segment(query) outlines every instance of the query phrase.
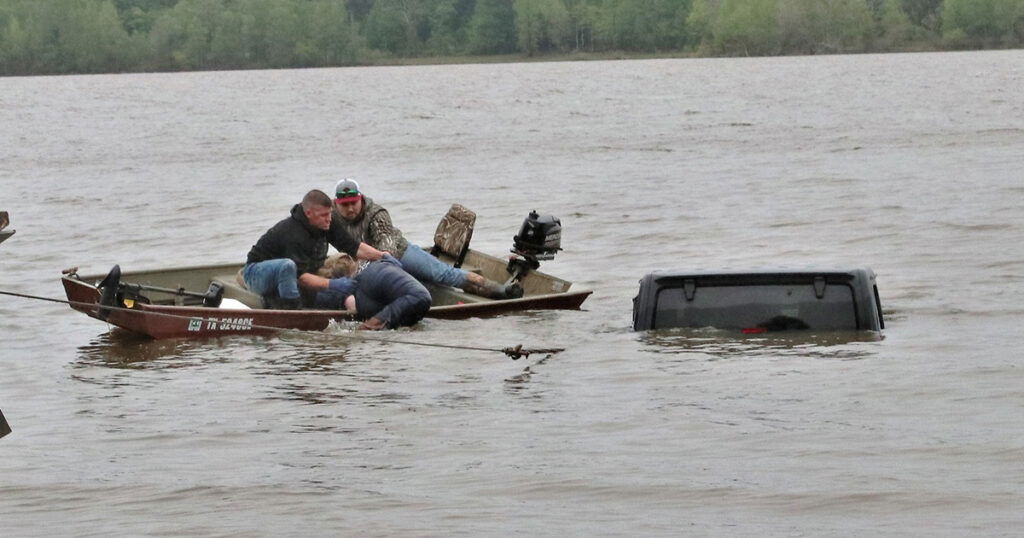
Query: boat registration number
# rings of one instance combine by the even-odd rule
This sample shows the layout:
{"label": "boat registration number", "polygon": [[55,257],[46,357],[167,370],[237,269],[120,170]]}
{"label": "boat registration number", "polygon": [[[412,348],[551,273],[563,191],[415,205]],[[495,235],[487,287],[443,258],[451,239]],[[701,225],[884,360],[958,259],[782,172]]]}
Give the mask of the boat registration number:
{"label": "boat registration number", "polygon": [[188,331],[196,332],[204,330],[225,331],[245,331],[252,330],[253,318],[192,318],[189,320]]}

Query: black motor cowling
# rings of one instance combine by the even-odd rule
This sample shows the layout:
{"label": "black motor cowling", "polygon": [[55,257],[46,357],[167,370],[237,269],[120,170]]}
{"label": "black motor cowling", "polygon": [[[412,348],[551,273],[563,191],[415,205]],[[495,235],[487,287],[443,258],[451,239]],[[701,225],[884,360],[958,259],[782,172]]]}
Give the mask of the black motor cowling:
{"label": "black motor cowling", "polygon": [[518,235],[514,236],[513,252],[531,258],[542,260],[553,259],[555,253],[560,250],[561,230],[560,220],[554,216],[546,215],[541,216],[535,211],[531,211],[523,223]]}
{"label": "black motor cowling", "polygon": [[[100,305],[109,307],[118,305],[118,295],[120,291],[120,286],[121,270],[119,265],[114,265],[110,272],[95,286],[100,290],[101,294],[99,302]],[[109,308],[99,308],[97,311],[97,318],[105,321],[111,311]]]}

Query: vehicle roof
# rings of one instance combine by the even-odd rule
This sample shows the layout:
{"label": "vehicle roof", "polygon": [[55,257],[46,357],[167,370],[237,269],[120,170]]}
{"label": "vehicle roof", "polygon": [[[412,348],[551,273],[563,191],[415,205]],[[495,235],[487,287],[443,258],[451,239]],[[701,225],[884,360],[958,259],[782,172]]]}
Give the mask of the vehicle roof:
{"label": "vehicle roof", "polygon": [[842,275],[854,275],[865,272],[870,275],[874,275],[873,271],[867,267],[846,268],[826,267],[813,267],[793,267],[751,268],[705,269],[673,270],[659,270],[648,274],[654,278],[671,277],[675,278],[684,277],[719,276],[766,275],[803,275],[812,274],[821,275],[825,274]]}

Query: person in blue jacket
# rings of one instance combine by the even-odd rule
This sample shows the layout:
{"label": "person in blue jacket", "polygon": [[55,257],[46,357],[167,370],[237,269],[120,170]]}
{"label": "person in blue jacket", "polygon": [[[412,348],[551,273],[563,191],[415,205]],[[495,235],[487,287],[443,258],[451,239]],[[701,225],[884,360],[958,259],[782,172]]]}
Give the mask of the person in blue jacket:
{"label": "person in blue jacket", "polygon": [[358,266],[351,258],[344,254],[338,255],[341,259],[332,272],[318,274],[323,277],[329,277],[329,287],[317,293],[314,306],[318,308],[356,310],[358,319],[365,320],[359,329],[377,330],[413,325],[422,319],[430,308],[431,298],[428,290],[418,281],[404,270],[401,263],[389,254],[385,253],[380,260],[370,263],[356,273]]}

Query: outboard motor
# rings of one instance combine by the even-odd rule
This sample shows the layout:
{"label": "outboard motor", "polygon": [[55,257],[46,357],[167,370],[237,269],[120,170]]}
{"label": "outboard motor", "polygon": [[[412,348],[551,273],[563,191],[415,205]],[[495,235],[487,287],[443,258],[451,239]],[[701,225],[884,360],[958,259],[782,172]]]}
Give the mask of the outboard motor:
{"label": "outboard motor", "polygon": [[560,220],[553,216],[548,215],[540,216],[534,209],[524,221],[518,235],[514,236],[514,244],[512,253],[537,260],[548,260],[553,259],[556,252],[560,250],[561,229]]}
{"label": "outboard motor", "polygon": [[514,282],[518,282],[531,270],[538,269],[540,260],[549,260],[554,259],[555,253],[560,250],[561,230],[560,219],[550,215],[540,215],[533,209],[524,221],[518,234],[513,237],[514,244],[511,250],[516,256],[510,259],[507,268],[508,272],[512,274]]}

